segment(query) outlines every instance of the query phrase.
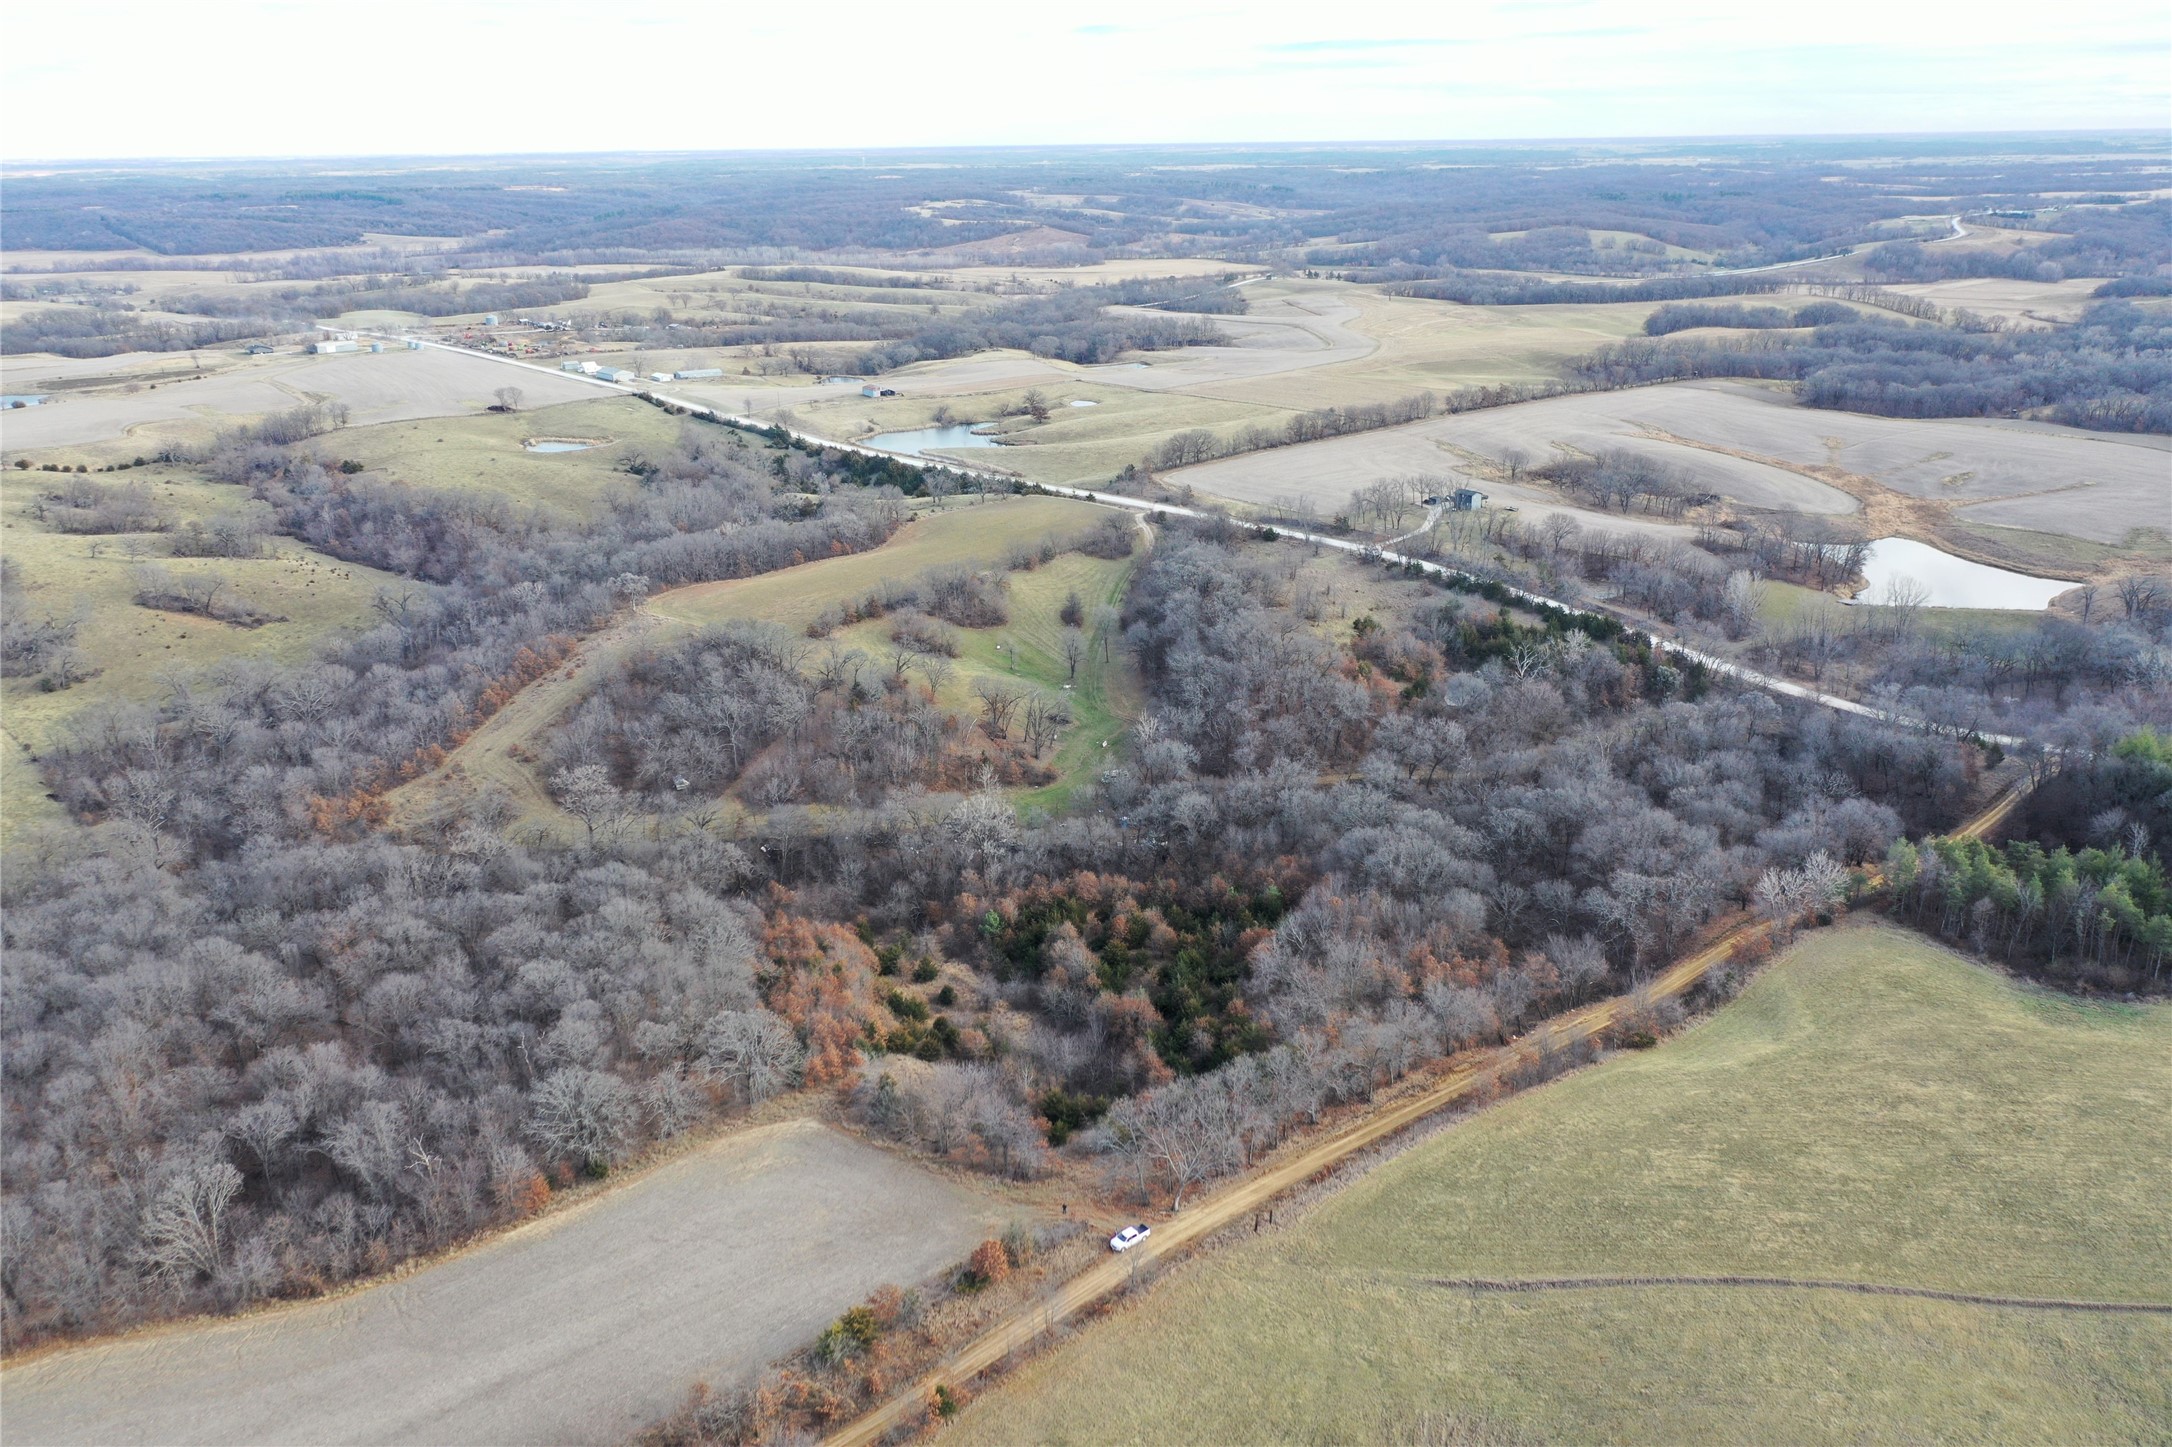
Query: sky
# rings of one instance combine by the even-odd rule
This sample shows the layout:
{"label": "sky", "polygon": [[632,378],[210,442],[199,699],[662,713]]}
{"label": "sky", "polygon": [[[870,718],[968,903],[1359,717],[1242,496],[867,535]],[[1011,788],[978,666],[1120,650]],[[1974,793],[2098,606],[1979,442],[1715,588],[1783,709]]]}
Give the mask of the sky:
{"label": "sky", "polygon": [[1360,4],[954,3],[950,0],[585,0],[372,0],[85,0],[35,5],[10,5],[0,55],[0,157],[9,160],[177,157],[404,155],[1213,142],[1458,140],[2134,128],[2172,130],[2172,5],[2160,0],[1821,1],[1796,7],[1729,0],[1367,0]]}

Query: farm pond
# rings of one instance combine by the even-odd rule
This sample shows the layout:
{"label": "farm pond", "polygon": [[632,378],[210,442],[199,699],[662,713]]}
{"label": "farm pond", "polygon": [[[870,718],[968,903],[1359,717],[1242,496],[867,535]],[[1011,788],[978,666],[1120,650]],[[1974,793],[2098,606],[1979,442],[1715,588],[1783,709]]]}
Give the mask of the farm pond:
{"label": "farm pond", "polygon": [[1871,542],[1862,568],[1867,584],[1854,601],[1873,605],[1893,602],[1895,588],[1915,584],[1928,591],[1923,603],[1930,607],[2043,611],[2055,597],[2077,586],[2072,581],[2042,578],[1989,566],[1964,559],[1911,539],[1891,537]]}
{"label": "farm pond", "polygon": [[967,449],[996,447],[1002,445],[993,437],[976,431],[973,423],[880,433],[863,439],[860,445],[906,455],[924,455],[933,449]]}

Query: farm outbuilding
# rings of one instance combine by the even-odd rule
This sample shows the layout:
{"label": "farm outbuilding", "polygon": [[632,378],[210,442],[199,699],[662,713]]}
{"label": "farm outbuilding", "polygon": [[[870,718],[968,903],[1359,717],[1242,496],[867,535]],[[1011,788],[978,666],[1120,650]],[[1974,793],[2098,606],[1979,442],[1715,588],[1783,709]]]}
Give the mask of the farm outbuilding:
{"label": "farm outbuilding", "polygon": [[900,394],[894,389],[881,387],[871,383],[862,385],[860,391],[862,396],[871,398],[894,397]]}
{"label": "farm outbuilding", "polygon": [[352,340],[324,340],[311,343],[311,352],[318,354],[353,353],[360,351],[358,343]]}
{"label": "farm outbuilding", "polygon": [[1462,511],[1473,511],[1480,510],[1486,505],[1487,495],[1481,491],[1469,488],[1458,488],[1450,495],[1450,505],[1453,510]]}
{"label": "farm outbuilding", "polygon": [[638,380],[637,374],[629,369],[602,367],[593,372],[599,379],[614,383],[631,383]]}
{"label": "farm outbuilding", "polygon": [[720,368],[694,368],[680,370],[672,374],[672,380],[696,380],[722,377],[724,371]]}

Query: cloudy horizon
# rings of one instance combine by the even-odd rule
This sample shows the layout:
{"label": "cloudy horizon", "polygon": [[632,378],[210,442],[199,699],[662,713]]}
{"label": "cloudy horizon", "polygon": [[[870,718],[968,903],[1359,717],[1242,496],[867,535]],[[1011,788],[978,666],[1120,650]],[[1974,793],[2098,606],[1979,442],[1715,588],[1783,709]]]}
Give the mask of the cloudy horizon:
{"label": "cloudy horizon", "polygon": [[283,0],[222,0],[184,7],[92,2],[10,17],[11,44],[0,62],[0,152],[11,163],[105,159],[403,156],[1172,144],[1375,144],[2165,130],[2172,106],[2172,7],[2117,0],[2046,10],[2003,1],[1976,6],[1964,31],[1938,10],[1834,0],[1810,30],[1787,15],[1705,3],[1633,6],[1606,0],[1495,0],[1445,16],[1438,7],[1378,5],[1353,18],[1259,6],[1166,7],[1121,0],[1056,16],[956,5],[727,16],[675,0],[617,13],[555,0],[429,4],[398,0],[362,11]]}

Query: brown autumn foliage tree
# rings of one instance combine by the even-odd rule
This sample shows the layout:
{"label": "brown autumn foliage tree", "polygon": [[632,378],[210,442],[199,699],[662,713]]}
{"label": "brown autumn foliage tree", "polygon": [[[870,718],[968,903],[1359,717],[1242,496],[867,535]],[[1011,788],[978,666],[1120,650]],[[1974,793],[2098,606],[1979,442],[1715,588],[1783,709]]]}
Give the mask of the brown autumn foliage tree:
{"label": "brown autumn foliage tree", "polygon": [[766,989],[767,1004],[799,1032],[808,1052],[805,1080],[812,1085],[836,1084],[850,1077],[864,1059],[859,1047],[869,1025],[887,1023],[873,989],[878,967],[875,955],[849,928],[780,911],[770,916],[764,928],[764,947],[776,970]]}
{"label": "brown autumn foliage tree", "polygon": [[1008,1253],[1000,1240],[990,1238],[977,1246],[969,1258],[966,1269],[968,1276],[981,1285],[995,1284],[1008,1276],[1012,1268]]}

